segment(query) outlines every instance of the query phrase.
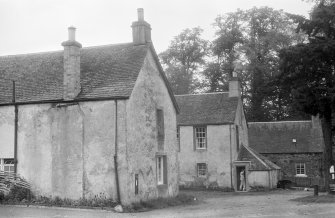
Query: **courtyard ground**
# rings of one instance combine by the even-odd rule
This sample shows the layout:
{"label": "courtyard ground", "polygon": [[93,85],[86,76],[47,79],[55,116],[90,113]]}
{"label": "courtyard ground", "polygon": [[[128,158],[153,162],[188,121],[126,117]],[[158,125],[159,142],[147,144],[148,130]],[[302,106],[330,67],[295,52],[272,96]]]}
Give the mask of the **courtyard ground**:
{"label": "courtyard ground", "polygon": [[184,191],[182,192],[194,195],[197,199],[198,203],[194,205],[173,207],[145,212],[139,213],[121,214],[108,211],[98,210],[86,210],[58,208],[49,208],[6,206],[0,206],[0,218],[6,218],[14,217],[21,218],[36,217],[40,218],[44,217],[59,218],[87,218],[96,217],[100,218],[119,217],[164,217],[168,218],[181,217],[195,218],[200,217],[269,217],[273,218],[278,217],[317,217],[326,218],[335,217],[335,207],[334,203],[303,203],[289,200],[310,195],[314,192],[285,190],[276,190],[278,191],[264,192],[236,193],[197,191]]}

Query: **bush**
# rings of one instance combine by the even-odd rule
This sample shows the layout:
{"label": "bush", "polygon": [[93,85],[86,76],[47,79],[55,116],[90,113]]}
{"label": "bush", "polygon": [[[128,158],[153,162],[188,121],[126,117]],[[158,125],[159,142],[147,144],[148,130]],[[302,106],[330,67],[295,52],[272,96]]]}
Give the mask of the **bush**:
{"label": "bush", "polygon": [[30,184],[17,174],[10,172],[0,171],[0,203],[4,203],[9,202],[16,203],[29,200],[32,196],[30,189]]}
{"label": "bush", "polygon": [[5,196],[5,200],[15,202],[20,202],[24,200],[29,200],[33,197],[30,190],[29,189],[18,186],[12,186],[12,187],[9,192],[8,195]]}

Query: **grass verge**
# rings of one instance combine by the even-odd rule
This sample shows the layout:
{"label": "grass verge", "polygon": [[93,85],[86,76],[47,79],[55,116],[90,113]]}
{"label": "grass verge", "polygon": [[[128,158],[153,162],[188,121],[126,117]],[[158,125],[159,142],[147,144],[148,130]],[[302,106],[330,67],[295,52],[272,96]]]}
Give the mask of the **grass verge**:
{"label": "grass verge", "polygon": [[160,209],[174,206],[187,205],[196,204],[197,202],[196,198],[193,196],[185,194],[180,194],[175,197],[169,198],[160,198],[146,201],[142,201],[134,203],[130,206],[125,208],[125,212],[142,212],[156,209]]}

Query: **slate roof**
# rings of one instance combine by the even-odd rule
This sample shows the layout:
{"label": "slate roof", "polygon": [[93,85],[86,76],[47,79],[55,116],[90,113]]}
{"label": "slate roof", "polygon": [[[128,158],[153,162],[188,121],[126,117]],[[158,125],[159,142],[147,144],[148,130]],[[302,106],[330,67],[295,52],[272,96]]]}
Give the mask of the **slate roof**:
{"label": "slate roof", "polygon": [[[282,122],[252,122],[248,123],[248,127],[249,143],[250,147],[262,154],[263,153],[309,153],[322,152],[323,142],[321,131],[321,129],[313,128],[312,121],[284,121]],[[296,145],[291,141],[296,138]]]}
{"label": "slate roof", "polygon": [[277,170],[281,169],[281,168],[262,155],[260,154],[250,147],[249,147],[242,145],[239,152],[237,161],[251,161],[251,164],[249,170],[261,171],[266,170]]}
{"label": "slate roof", "polygon": [[238,97],[229,97],[227,92],[219,92],[217,93],[194,94],[188,95],[177,95],[175,96],[180,109],[180,113],[177,117],[177,121],[178,125],[186,125],[209,124],[216,124],[233,123],[235,119],[235,116],[238,104]]}
{"label": "slate roof", "polygon": [[[133,43],[118,44],[81,48],[80,66],[81,72],[81,91],[77,98],[78,99],[109,98],[128,97],[130,96],[145,58],[150,48],[157,63],[158,60],[155,50],[151,44],[143,45],[133,45]],[[13,89],[12,80],[16,80],[16,102],[28,102],[52,100],[62,100],[63,96],[63,51],[55,51],[41,53],[18,55],[4,56],[0,57],[0,104],[4,104],[12,102],[12,97]],[[163,77],[167,86],[173,102],[177,108],[175,100],[165,75]],[[161,73],[164,74],[162,70],[158,62]]]}

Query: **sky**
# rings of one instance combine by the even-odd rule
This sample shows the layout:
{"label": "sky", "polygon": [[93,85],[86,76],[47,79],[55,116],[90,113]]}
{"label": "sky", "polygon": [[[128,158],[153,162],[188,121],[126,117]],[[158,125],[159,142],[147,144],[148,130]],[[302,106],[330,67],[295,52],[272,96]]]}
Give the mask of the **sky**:
{"label": "sky", "polygon": [[0,56],[58,50],[62,50],[61,42],[67,41],[67,27],[76,26],[76,40],[81,43],[84,47],[128,42],[132,42],[131,23],[137,20],[137,8],[144,8],[144,19],[152,26],[152,40],[158,53],[167,49],[170,43],[182,30],[199,26],[204,29],[203,38],[212,40],[215,31],[212,25],[216,16],[229,12],[233,12],[239,9],[249,9],[253,7],[269,6],[275,9],[282,9],[287,12],[307,16],[312,7],[312,3],[300,0],[163,0],[49,0],[0,0]]}

